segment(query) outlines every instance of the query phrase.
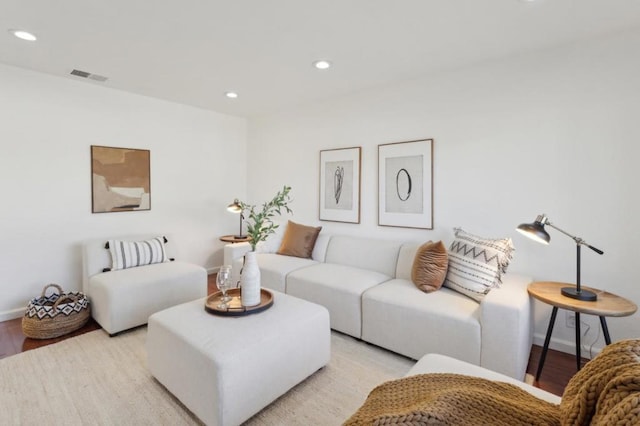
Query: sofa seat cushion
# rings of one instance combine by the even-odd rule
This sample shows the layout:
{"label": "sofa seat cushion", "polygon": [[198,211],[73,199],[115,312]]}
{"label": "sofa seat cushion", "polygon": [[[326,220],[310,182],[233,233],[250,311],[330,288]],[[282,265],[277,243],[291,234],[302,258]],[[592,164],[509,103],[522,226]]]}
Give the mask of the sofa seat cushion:
{"label": "sofa seat cushion", "polygon": [[260,270],[261,278],[261,287],[270,289],[281,292],[286,293],[286,278],[289,273],[296,270],[317,264],[318,262],[311,259],[280,255],[273,253],[258,253],[256,256]]}
{"label": "sofa seat cushion", "polygon": [[358,338],[361,337],[362,312],[361,305],[362,294],[367,290],[391,278],[387,275],[377,272],[343,265],[328,263],[321,263],[316,265],[294,271],[288,275],[286,288],[288,294],[325,306],[330,313],[331,328]]}
{"label": "sofa seat cushion", "polygon": [[149,316],[154,313],[172,306],[206,296],[207,292],[207,273],[205,269],[197,265],[178,261],[153,264],[121,270],[99,273],[88,278],[89,293],[92,306],[92,314],[96,320],[108,333],[113,334],[126,329],[146,324]]}
{"label": "sofa seat cushion", "polygon": [[441,288],[438,292],[426,293],[419,290],[411,281],[403,279],[394,279],[369,289],[365,292],[362,299],[362,339],[414,359],[418,359],[428,352],[439,353],[480,365],[481,342],[480,305],[471,299],[448,288]]}

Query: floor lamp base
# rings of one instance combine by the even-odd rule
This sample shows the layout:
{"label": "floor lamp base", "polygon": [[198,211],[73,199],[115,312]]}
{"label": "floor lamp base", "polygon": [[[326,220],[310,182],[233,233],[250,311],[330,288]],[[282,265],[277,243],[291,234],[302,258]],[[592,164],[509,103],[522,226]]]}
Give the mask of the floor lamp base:
{"label": "floor lamp base", "polygon": [[597,301],[597,294],[591,291],[587,290],[582,290],[578,291],[576,287],[566,287],[561,289],[561,294],[568,297],[579,300],[586,301]]}

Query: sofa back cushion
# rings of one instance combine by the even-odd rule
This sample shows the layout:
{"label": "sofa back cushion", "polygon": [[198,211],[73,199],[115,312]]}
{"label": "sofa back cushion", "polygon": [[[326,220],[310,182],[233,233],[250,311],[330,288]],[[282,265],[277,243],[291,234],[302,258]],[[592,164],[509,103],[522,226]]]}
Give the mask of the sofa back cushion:
{"label": "sofa back cushion", "polygon": [[417,251],[421,244],[420,242],[406,242],[400,247],[399,254],[395,274],[395,278],[399,279],[403,279],[411,281],[412,268]]}
{"label": "sofa back cushion", "polygon": [[327,251],[329,243],[332,237],[328,234],[325,234],[321,232],[318,236],[311,256],[312,259],[319,262],[325,262],[326,256]]}
{"label": "sofa back cushion", "polygon": [[394,241],[389,241],[338,235],[339,236],[332,236],[327,247],[325,262],[344,265],[379,272],[390,277],[395,277],[397,262],[400,249],[401,243]]}
{"label": "sofa back cushion", "polygon": [[283,239],[287,226],[287,222],[278,221],[274,221],[274,224],[278,225],[273,234],[268,236],[265,241],[259,242],[256,248],[256,252],[261,253],[276,253],[282,243]]}

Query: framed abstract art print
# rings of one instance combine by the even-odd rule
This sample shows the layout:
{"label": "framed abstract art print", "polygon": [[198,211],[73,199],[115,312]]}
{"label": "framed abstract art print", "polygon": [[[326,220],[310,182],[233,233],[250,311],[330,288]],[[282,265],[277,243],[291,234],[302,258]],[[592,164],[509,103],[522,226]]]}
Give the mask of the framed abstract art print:
{"label": "framed abstract art print", "polygon": [[101,146],[91,146],[92,196],[92,213],[150,210],[150,150],[120,148]]}
{"label": "framed abstract art print", "polygon": [[341,222],[360,223],[360,177],[361,147],[348,148],[325,150],[320,151],[320,172],[319,215],[320,220]]}
{"label": "framed abstract art print", "polygon": [[379,196],[378,225],[383,226],[389,226],[428,229],[433,229],[433,139],[428,139],[378,145],[378,188]]}

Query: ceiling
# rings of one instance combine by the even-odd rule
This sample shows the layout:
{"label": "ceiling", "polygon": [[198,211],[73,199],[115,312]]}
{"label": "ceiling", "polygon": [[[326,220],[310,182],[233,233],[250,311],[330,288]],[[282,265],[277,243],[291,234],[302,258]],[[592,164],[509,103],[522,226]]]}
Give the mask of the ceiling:
{"label": "ceiling", "polygon": [[[640,27],[640,0],[442,0],[60,0],[0,0],[0,62],[45,73],[239,116],[265,115],[276,111],[438,71],[445,71],[481,61],[601,36]],[[12,37],[8,29],[23,29],[38,35],[38,42],[28,42]],[[106,82],[97,82],[68,74],[73,68],[108,77]],[[310,65],[317,59],[329,59],[333,64],[332,69],[320,71]],[[229,100],[223,94],[235,90],[240,96]]]}

